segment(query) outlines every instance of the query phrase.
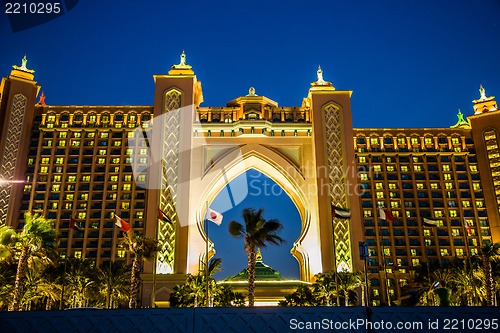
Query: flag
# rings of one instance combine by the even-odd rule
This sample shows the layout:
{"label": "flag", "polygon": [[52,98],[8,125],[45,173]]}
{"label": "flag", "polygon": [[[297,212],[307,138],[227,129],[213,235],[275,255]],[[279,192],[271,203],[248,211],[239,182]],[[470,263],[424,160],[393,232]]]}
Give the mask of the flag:
{"label": "flag", "polygon": [[169,223],[173,224],[172,223],[171,219],[159,208],[158,209],[158,219],[168,223]]}
{"label": "flag", "polygon": [[466,228],[468,234],[471,235],[473,231],[473,228],[472,227],[466,219],[465,216],[463,219],[465,228]]}
{"label": "flag", "polygon": [[70,216],[70,229],[76,230],[77,231],[81,231],[82,229],[76,225],[75,221],[72,216],[71,218]]}
{"label": "flag", "polygon": [[332,215],[336,216],[334,217],[340,218],[347,219],[351,217],[351,212],[349,209],[345,209],[334,206],[332,206]]}
{"label": "flag", "polygon": [[387,220],[385,221],[393,222],[397,221],[397,218],[394,217],[392,213],[388,210],[381,208],[379,208],[379,213],[381,221],[382,220]]}
{"label": "flag", "polygon": [[223,215],[215,211],[210,208],[207,208],[207,212],[205,217],[208,221],[209,220],[218,225],[221,225],[222,221]]}
{"label": "flag", "polygon": [[439,222],[435,220],[423,217],[423,222],[424,226],[431,227],[435,227],[439,226]]}
{"label": "flag", "polygon": [[114,216],[116,221],[115,224],[117,226],[123,231],[127,233],[131,230],[131,224],[122,219],[116,214]]}

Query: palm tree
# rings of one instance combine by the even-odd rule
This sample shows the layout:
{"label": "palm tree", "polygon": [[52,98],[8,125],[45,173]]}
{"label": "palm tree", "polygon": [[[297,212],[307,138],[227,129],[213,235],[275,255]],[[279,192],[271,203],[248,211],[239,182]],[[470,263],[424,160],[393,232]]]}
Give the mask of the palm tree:
{"label": "palm tree", "polygon": [[104,296],[105,308],[107,309],[116,308],[123,301],[129,299],[129,291],[131,267],[120,261],[116,262],[109,262],[102,265],[98,270],[98,277],[100,294]]}
{"label": "palm tree", "polygon": [[337,273],[338,279],[339,288],[339,292],[342,292],[343,296],[344,296],[345,306],[349,306],[349,300],[354,298],[354,303],[357,295],[355,292],[355,289],[362,286],[364,284],[363,279],[363,274],[358,271],[355,272],[343,271]]}
{"label": "palm tree", "polygon": [[494,306],[494,302],[495,288],[491,260],[499,256],[500,254],[500,243],[493,243],[488,240],[483,242],[481,249],[481,254],[485,276],[485,283],[487,298],[487,306]]}
{"label": "palm tree", "polygon": [[68,292],[67,295],[70,295],[70,308],[82,307],[86,307],[90,305],[90,300],[94,293],[94,288],[97,283],[96,279],[97,273],[95,266],[95,261],[89,259],[67,258],[67,271],[65,279],[66,286],[65,287]]}
{"label": "palm tree", "polygon": [[57,232],[54,228],[52,222],[36,214],[32,215],[29,213],[25,213],[25,224],[23,228],[19,233],[10,227],[0,227],[0,241],[4,250],[3,255],[6,248],[13,250],[14,247],[20,251],[19,256],[15,281],[12,300],[9,306],[9,311],[18,311],[20,306],[20,302],[22,294],[23,282],[28,265],[28,261],[33,257],[37,256],[46,260],[50,251],[56,249]]}
{"label": "palm tree", "polygon": [[136,235],[132,232],[128,232],[123,240],[123,245],[134,257],[131,274],[129,301],[129,308],[137,308],[137,299],[138,295],[141,269],[143,260],[153,260],[155,253],[159,251],[158,241],[153,238],[144,237]]}
{"label": "palm tree", "polygon": [[248,300],[250,308],[254,306],[255,292],[255,272],[257,247],[266,247],[268,243],[280,245],[286,241],[276,234],[283,227],[279,220],[273,219],[266,221],[263,217],[263,208],[256,211],[250,207],[243,210],[242,215],[245,225],[243,225],[235,221],[231,221],[229,224],[229,233],[235,237],[244,237],[244,249],[248,256],[248,265],[247,269],[248,273]]}
{"label": "palm tree", "polygon": [[[335,301],[338,292],[337,290],[335,276],[335,272],[328,272],[326,273],[320,273],[315,276],[316,280],[313,285],[314,293],[319,301],[320,301],[321,305],[332,306]],[[340,304],[335,304],[338,306]]]}

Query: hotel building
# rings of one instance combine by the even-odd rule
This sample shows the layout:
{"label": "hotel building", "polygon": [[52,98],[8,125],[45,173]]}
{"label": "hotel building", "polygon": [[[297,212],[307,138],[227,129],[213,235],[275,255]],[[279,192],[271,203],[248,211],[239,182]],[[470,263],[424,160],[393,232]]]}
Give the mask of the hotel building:
{"label": "hotel building", "polygon": [[[500,241],[500,112],[494,97],[488,97],[482,87],[467,118],[459,112],[457,123],[449,128],[361,129],[352,127],[350,100],[352,91],[338,90],[322,78],[321,68],[300,106],[284,107],[272,100],[256,94],[254,89],[221,107],[200,106],[203,100],[201,85],[183,53],[179,64],[173,65],[168,74],[154,75],[155,85],[154,106],[54,106],[45,104],[45,98],[25,59],[0,83],[0,224],[22,229],[25,212],[39,213],[54,221],[61,238],[59,250],[62,255],[95,259],[98,264],[112,260],[130,260],[129,255],[118,243],[122,233],[114,226],[113,212],[130,222],[135,232],[158,238],[161,248],[156,265],[144,264],[143,305],[151,304],[154,271],[158,272],[154,300],[167,301],[172,286],[183,281],[186,273],[196,273],[205,254],[205,235],[203,231],[204,202],[211,202],[230,181],[250,168],[255,168],[277,182],[295,203],[301,217],[302,231],[291,252],[298,262],[301,280],[310,283],[315,274],[336,269],[364,269],[359,256],[358,241],[367,241],[371,255],[368,264],[372,303],[380,305],[399,298],[403,287],[422,263],[444,263],[476,254],[484,240]],[[342,219],[332,216],[332,206],[351,209],[351,219]],[[389,210],[398,221],[389,222],[379,219],[379,207]],[[173,220],[172,225],[157,219],[158,206]],[[423,218],[436,219],[438,227],[424,227]],[[70,217],[75,219],[78,230],[70,230]],[[170,114],[168,120],[154,121]],[[160,156],[160,163],[153,163],[156,156]],[[217,244],[210,243],[211,254]]]}

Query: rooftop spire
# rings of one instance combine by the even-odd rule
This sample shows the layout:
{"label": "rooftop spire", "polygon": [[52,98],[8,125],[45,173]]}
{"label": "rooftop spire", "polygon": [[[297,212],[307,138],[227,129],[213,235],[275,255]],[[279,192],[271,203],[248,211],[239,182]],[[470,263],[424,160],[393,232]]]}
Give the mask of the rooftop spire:
{"label": "rooftop spire", "polygon": [[14,69],[23,71],[29,73],[34,73],[35,71],[27,68],[27,64],[28,60],[27,61],[26,53],[22,59],[22,65],[20,66],[13,65],[13,67]]}
{"label": "rooftop spire", "polygon": [[320,65],[318,66],[317,75],[317,79],[316,81],[311,83],[312,86],[332,86],[332,83],[324,80],[323,76],[323,72]]}
{"label": "rooftop spire", "polygon": [[190,69],[193,67],[189,65],[188,65],[186,61],[186,55],[183,49],[181,56],[180,54],[180,63],[176,65],[172,65],[172,69]]}

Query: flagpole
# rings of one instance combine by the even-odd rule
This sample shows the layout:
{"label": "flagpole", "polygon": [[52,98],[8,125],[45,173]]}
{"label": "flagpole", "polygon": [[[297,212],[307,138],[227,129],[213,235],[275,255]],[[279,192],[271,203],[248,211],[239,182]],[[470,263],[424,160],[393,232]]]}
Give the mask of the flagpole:
{"label": "flagpole", "polygon": [[209,307],[209,273],[208,266],[209,246],[209,231],[208,220],[206,219],[206,215],[208,211],[208,201],[206,201],[206,208],[204,221],[205,225],[206,239],[206,250],[205,265],[206,285],[206,307]]}
{"label": "flagpole", "polygon": [[[152,302],[151,307],[155,309],[156,298],[156,294],[155,296],[156,290],[156,286],[157,260],[157,251],[154,252],[153,271],[153,283],[151,301]],[[158,232],[159,226],[158,211],[157,214],[157,219],[155,233],[155,238],[157,242],[158,240]],[[160,209],[158,206],[158,210]]]}
{"label": "flagpole", "polygon": [[385,285],[387,301],[388,302],[388,306],[391,306],[390,302],[391,304],[389,289],[389,284],[387,272],[385,256],[385,250],[384,239],[383,234],[381,228],[381,219],[379,216],[379,229],[378,227],[381,240],[382,254],[382,266],[384,271],[385,281],[384,285]]}

